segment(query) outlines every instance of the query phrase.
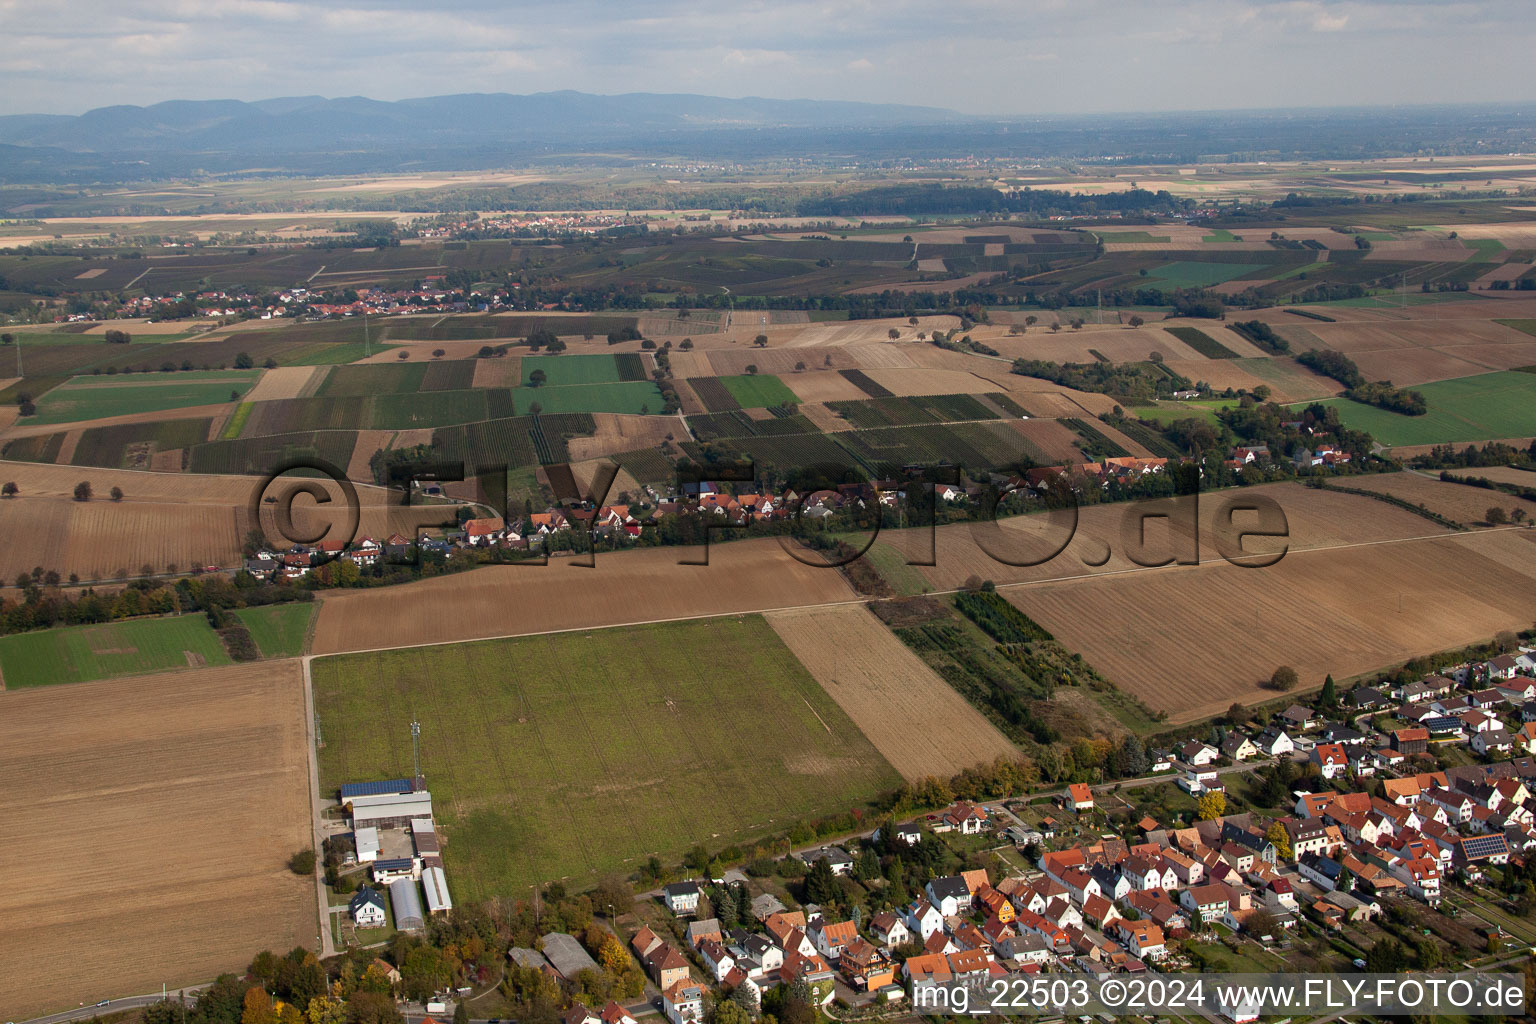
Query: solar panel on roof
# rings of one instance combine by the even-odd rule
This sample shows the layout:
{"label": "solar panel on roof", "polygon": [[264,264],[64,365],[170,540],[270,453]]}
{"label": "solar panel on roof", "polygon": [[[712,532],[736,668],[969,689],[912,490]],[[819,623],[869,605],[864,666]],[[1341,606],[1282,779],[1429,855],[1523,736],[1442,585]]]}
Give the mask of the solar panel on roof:
{"label": "solar panel on roof", "polygon": [[1466,837],[1461,844],[1464,856],[1470,858],[1485,857],[1508,853],[1508,847],[1503,836],[1495,835]]}
{"label": "solar panel on roof", "polygon": [[359,796],[372,796],[410,793],[413,788],[409,779],[394,779],[359,783],[343,784],[340,788],[340,795],[344,801]]}

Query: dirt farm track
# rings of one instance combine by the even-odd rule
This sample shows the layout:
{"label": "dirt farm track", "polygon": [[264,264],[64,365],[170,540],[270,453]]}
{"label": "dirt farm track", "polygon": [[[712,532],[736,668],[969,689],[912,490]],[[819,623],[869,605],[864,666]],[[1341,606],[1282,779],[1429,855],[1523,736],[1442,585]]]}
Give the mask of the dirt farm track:
{"label": "dirt farm track", "polygon": [[7,861],[17,868],[0,891],[0,1013],[15,1021],[105,998],[201,982],[225,971],[240,972],[260,949],[313,945],[316,928],[313,883],[286,870],[290,854],[311,845],[303,685],[297,660],[0,693],[0,808],[10,832]]}

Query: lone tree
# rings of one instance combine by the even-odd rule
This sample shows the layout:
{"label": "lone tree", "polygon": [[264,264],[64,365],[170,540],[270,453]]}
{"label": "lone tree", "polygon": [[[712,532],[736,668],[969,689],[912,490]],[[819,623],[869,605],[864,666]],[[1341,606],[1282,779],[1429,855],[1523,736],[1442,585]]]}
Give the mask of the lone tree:
{"label": "lone tree", "polygon": [[112,344],[126,344],[130,342],[131,336],[125,331],[118,329],[108,329],[103,336],[106,342]]}
{"label": "lone tree", "polygon": [[1138,315],[1132,315],[1128,320],[1128,325],[1133,328],[1142,326],[1145,322],[1144,318]]}
{"label": "lone tree", "polygon": [[293,854],[290,858],[288,864],[289,869],[296,875],[309,876],[315,872],[316,856],[314,849],[304,849]]}
{"label": "lone tree", "polygon": [[745,372],[749,375],[754,375],[758,373],[758,367],[754,364],[748,364],[745,369]]}
{"label": "lone tree", "polygon": [[120,486],[113,486],[110,491],[110,496],[113,501],[122,501],[124,494]]}
{"label": "lone tree", "polygon": [[794,368],[795,373],[802,372],[806,369],[806,365],[804,361],[797,361]]}
{"label": "lone tree", "polygon": [[893,327],[888,330],[888,339],[895,340],[899,338],[900,334],[898,329]]}
{"label": "lone tree", "polygon": [[1293,689],[1299,682],[1298,672],[1292,667],[1285,664],[1275,669],[1270,679],[1271,688],[1283,692],[1287,692]]}
{"label": "lone tree", "polygon": [[252,358],[247,352],[239,352],[235,358],[234,365],[235,369],[252,369],[254,364]]}
{"label": "lone tree", "polygon": [[85,480],[76,485],[73,492],[74,500],[81,502],[85,502],[91,500],[93,492],[91,484]]}
{"label": "lone tree", "polygon": [[689,351],[693,349],[694,345],[691,337],[685,337],[681,342],[679,346],[682,351]]}
{"label": "lone tree", "polygon": [[535,369],[530,373],[529,378],[530,385],[535,387],[542,386],[547,379],[547,373],[542,369]]}
{"label": "lone tree", "polygon": [[397,359],[404,361],[409,359],[409,354],[407,351],[402,349],[397,355]]}
{"label": "lone tree", "polygon": [[1219,791],[1213,791],[1205,794],[1197,800],[1196,808],[1198,819],[1204,821],[1209,821],[1222,816],[1226,809],[1226,799],[1225,794]]}
{"label": "lone tree", "polygon": [[444,349],[440,348],[433,350],[432,354],[433,358],[442,358],[446,353]]}
{"label": "lone tree", "polygon": [[7,482],[0,489],[0,496],[7,498],[15,497],[19,492],[19,486],[14,482]]}
{"label": "lone tree", "polygon": [[754,345],[761,348],[765,348],[768,344],[768,338],[766,334],[758,334],[753,340]]}
{"label": "lone tree", "polygon": [[1489,525],[1494,526],[1505,525],[1508,521],[1508,517],[1504,509],[1499,507],[1490,507],[1485,514],[1485,520]]}

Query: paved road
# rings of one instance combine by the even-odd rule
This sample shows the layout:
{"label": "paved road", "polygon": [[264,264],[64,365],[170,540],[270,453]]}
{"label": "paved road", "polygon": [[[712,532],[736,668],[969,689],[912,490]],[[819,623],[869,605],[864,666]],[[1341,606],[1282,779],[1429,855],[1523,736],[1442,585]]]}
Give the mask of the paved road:
{"label": "paved road", "polygon": [[164,994],[158,993],[147,995],[124,997],[32,1019],[20,1024],[65,1024],[72,1021],[87,1020],[96,1016],[149,1006],[159,1002],[166,996],[173,998],[184,991],[189,997],[207,987],[206,984],[171,991]]}

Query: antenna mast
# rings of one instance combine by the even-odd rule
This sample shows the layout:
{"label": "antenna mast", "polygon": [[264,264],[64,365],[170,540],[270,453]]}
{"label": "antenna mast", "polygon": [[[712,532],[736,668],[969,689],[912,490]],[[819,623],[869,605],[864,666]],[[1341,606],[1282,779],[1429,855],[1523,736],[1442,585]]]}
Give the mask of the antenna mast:
{"label": "antenna mast", "polygon": [[420,763],[419,738],[420,734],[420,726],[418,721],[413,720],[410,726],[413,746],[413,760],[414,770],[413,779],[417,778],[421,778]]}

